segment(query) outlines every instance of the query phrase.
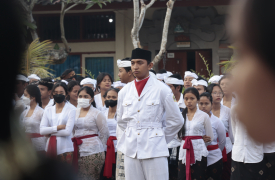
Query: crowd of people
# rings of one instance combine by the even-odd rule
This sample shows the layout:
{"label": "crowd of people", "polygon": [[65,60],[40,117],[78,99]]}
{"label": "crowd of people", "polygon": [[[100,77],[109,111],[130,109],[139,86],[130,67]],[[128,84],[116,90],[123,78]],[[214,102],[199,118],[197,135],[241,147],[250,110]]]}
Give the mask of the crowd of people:
{"label": "crowd of people", "polygon": [[73,166],[79,179],[105,180],[110,179],[125,180],[212,180],[261,179],[266,180],[275,178],[275,143],[264,144],[255,141],[248,134],[245,127],[239,120],[235,112],[235,106],[238,102],[238,96],[235,92],[232,83],[232,74],[216,75],[207,80],[190,71],[186,71],[184,77],[162,69],[156,73],[152,68],[150,51],[137,48],[133,50],[131,58],[127,58],[117,61],[120,81],[114,82],[112,76],[106,72],[99,73],[97,79],[85,78],[76,75],[72,69],[67,70],[60,76],[61,80],[54,80],[49,77],[40,79],[37,75],[33,74],[28,77],[22,74],[17,75],[17,92],[14,98],[14,108],[21,110],[20,122],[38,155],[52,157]]}

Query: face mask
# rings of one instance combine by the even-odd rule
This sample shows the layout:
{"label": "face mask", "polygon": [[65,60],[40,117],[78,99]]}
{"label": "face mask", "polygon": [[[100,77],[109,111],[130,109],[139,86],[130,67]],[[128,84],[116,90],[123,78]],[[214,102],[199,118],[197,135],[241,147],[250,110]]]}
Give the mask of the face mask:
{"label": "face mask", "polygon": [[65,95],[59,94],[55,94],[57,95],[53,95],[54,101],[57,103],[62,103],[65,99]]}
{"label": "face mask", "polygon": [[22,99],[25,105],[30,106],[30,100],[31,102],[30,98],[24,97]]}
{"label": "face mask", "polygon": [[90,103],[90,99],[78,98],[78,106],[80,106],[82,108],[86,108],[90,106],[91,104]]}
{"label": "face mask", "polygon": [[105,104],[108,109],[109,105],[111,107],[113,107],[117,105],[117,100],[105,100]]}

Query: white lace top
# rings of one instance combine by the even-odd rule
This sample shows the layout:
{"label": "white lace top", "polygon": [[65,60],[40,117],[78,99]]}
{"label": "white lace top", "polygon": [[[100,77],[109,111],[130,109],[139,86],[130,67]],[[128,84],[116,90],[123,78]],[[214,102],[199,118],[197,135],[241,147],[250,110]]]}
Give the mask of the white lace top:
{"label": "white lace top", "polygon": [[233,135],[232,132],[231,121],[230,108],[227,107],[221,104],[220,115],[219,119],[221,120],[225,127],[226,133],[228,133],[229,137],[226,137],[226,144],[225,146],[227,154],[231,152],[232,150],[232,146],[233,148],[232,144],[234,141]]}
{"label": "white lace top", "polygon": [[[31,117],[26,117],[30,109],[30,106],[27,106],[27,109],[22,112],[21,119],[26,133],[35,133],[40,134],[40,125],[44,111],[41,107],[37,104]],[[36,138],[31,138],[32,143],[36,150],[39,151],[45,151],[46,143],[46,137],[40,137]]]}
{"label": "white lace top", "polygon": [[[209,117],[209,115],[202,111],[198,109],[197,109],[196,113],[191,121],[188,120],[188,117],[186,117],[185,124],[185,136],[204,136],[204,135],[208,136],[212,139],[214,137],[211,124]],[[193,145],[195,160],[196,161],[201,161],[202,157],[202,156],[207,157],[208,153],[208,151],[204,142],[203,139],[197,139],[195,140],[191,140]],[[182,160],[182,164],[186,164],[186,149],[182,149],[185,142],[186,141],[182,140],[181,143],[179,154],[179,160]],[[211,142],[207,143],[210,144]]]}
{"label": "white lace top", "polygon": [[97,109],[91,106],[90,109],[85,117],[79,117],[81,108],[77,108],[76,113],[76,118],[74,128],[74,137],[78,137],[95,134],[99,135],[94,137],[83,139],[82,138],[83,143],[79,146],[79,152],[81,157],[86,156],[87,156],[101,152],[103,152],[106,148],[106,144],[109,137],[109,134],[108,127],[105,115],[102,113]]}
{"label": "white lace top", "polygon": [[[111,119],[108,119],[108,114],[109,110],[106,110],[105,113],[104,112],[107,122],[109,131],[109,135],[111,136],[115,136],[116,138],[116,134],[117,124],[116,116],[115,114],[115,118]],[[114,140],[115,151],[116,153],[116,150],[117,140]],[[107,146],[106,147],[107,149]],[[105,150],[106,152],[106,149]]]}
{"label": "white lace top", "polygon": [[102,103],[101,93],[98,94],[94,96],[94,100],[96,104],[96,108],[101,111],[103,112],[109,109],[107,108],[105,104],[104,107]]}

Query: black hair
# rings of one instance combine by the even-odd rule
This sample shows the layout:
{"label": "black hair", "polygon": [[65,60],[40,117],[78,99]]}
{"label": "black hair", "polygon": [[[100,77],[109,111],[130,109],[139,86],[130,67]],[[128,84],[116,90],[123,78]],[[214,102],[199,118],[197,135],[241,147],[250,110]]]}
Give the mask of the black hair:
{"label": "black hair", "polygon": [[223,95],[223,93],[222,89],[219,84],[210,84],[207,89],[208,89],[208,91],[211,95],[213,91],[213,89],[215,86],[219,87]]}
{"label": "black hair", "polygon": [[65,78],[67,75],[73,71],[75,70],[72,69],[66,69],[62,74],[60,77],[61,80]]}
{"label": "black hair", "polygon": [[152,69],[148,70],[156,75],[156,72]]}
{"label": "black hair", "polygon": [[226,75],[225,73],[219,81],[218,83],[220,86],[220,84],[223,79],[228,79],[226,78],[231,79],[232,77],[233,76],[229,73],[226,73]]}
{"label": "black hair", "polygon": [[111,88],[107,90],[103,96],[105,98],[106,98],[109,91],[113,91],[117,92],[117,95],[120,90],[117,88]]}
{"label": "black hair", "polygon": [[[128,72],[131,70],[131,67],[123,67],[127,73]],[[125,58],[120,61],[130,61],[131,63],[131,59],[129,58]]]}
{"label": "black hair", "polygon": [[274,75],[275,69],[275,64],[273,50],[274,52],[274,46],[271,44],[274,44],[275,38],[274,34],[275,30],[275,24],[266,19],[275,19],[275,0],[264,0],[266,1],[258,0],[247,0],[245,6],[244,4],[244,9],[243,36],[246,43],[252,50],[254,52],[260,57],[261,61],[265,64],[267,68],[269,68]]}
{"label": "black hair", "polygon": [[[197,81],[202,80],[204,80],[207,84],[208,82],[208,81],[202,77],[198,75]],[[208,90],[206,86],[203,86],[206,93],[207,91],[208,93]]]}
{"label": "black hair", "polygon": [[41,94],[39,88],[35,85],[28,85],[26,88],[26,90],[30,96],[30,97],[34,97],[36,102],[38,103],[40,107],[42,107],[41,96]]}
{"label": "black hair", "polygon": [[65,79],[65,81],[67,81],[68,83],[74,80],[71,79]]}
{"label": "black hair", "polygon": [[85,78],[79,75],[76,76],[76,80],[80,85],[80,82]]}
{"label": "black hair", "polygon": [[[69,95],[68,94],[68,92],[67,85],[63,82],[59,82],[57,83],[53,86],[53,88],[51,94],[53,97],[53,94],[56,88],[60,86],[63,87],[64,90],[66,94],[65,96]],[[55,101],[54,104],[55,106]],[[65,99],[66,101],[66,98]]]}
{"label": "black hair", "polygon": [[[80,92],[84,90],[86,91],[86,93],[90,95],[92,99],[93,97],[94,99],[94,91],[92,90],[93,89],[87,86],[83,86],[85,87],[80,88],[80,91],[79,89],[78,96]],[[94,105],[92,106],[96,108],[96,105],[95,100],[90,104]]]}
{"label": "black hair", "polygon": [[[182,112],[182,113],[184,120],[184,124],[180,131],[178,133],[178,138],[180,139],[185,136],[185,127],[186,121],[188,110],[187,106]],[[186,89],[185,90],[183,94],[183,98],[187,93],[191,93],[194,94],[198,101],[199,101],[200,98],[199,93],[197,89],[193,87],[190,87]]]}
{"label": "black hair", "polygon": [[168,72],[164,69],[162,69],[158,71],[157,74],[163,74]]}
{"label": "black hair", "polygon": [[[77,81],[71,80],[70,81],[67,86],[68,90],[68,92],[71,92],[72,91],[74,86],[79,85],[80,87],[80,85]],[[70,100],[70,96],[67,96],[67,100],[69,101]]]}
{"label": "black hair", "polygon": [[[182,80],[182,76],[181,78],[180,74],[174,74],[168,77],[176,78],[177,79]],[[179,86],[180,86],[180,88],[179,92],[182,92],[183,86],[184,85],[179,85],[173,84],[173,85],[175,89]]]}
{"label": "black hair", "polygon": [[213,103],[213,99],[211,94],[207,92],[203,92],[200,96],[200,98],[203,97],[207,97],[207,100],[208,98],[211,103],[212,105]]}
{"label": "black hair", "polygon": [[39,83],[38,84],[38,85],[42,85],[47,87],[49,92],[49,90],[52,90],[54,83],[53,83],[51,78],[49,77],[45,78],[40,79]]}
{"label": "black hair", "polygon": [[111,82],[112,85],[113,83],[113,78],[112,77],[109,73],[103,72],[99,74],[97,78],[97,82],[96,89],[99,93],[100,91],[100,86],[99,86],[101,82],[102,82],[106,75],[107,76],[110,78]]}

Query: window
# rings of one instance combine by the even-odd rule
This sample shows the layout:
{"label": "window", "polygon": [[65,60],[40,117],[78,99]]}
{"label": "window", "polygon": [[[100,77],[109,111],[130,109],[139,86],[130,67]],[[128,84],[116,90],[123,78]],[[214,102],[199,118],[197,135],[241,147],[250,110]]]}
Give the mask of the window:
{"label": "window", "polygon": [[77,75],[81,73],[81,65],[80,60],[81,62],[80,57],[82,56],[78,55],[71,55],[67,57],[66,61],[62,64],[50,65],[50,68],[54,71],[50,71],[51,73],[55,75],[55,77],[60,77],[63,72],[67,69],[73,69]]}
{"label": "window", "polygon": [[85,67],[86,69],[91,71],[95,78],[99,75],[100,72],[106,72],[110,74],[114,79],[114,68],[113,57],[87,57],[89,58],[85,58]]}
{"label": "window", "polygon": [[[67,40],[71,42],[100,41],[115,41],[115,13],[111,12],[105,12],[103,13],[96,13],[74,14],[66,14],[64,18],[64,22],[65,34]],[[55,42],[61,42],[60,21],[60,14],[48,15],[40,15],[38,14],[34,16],[37,23],[38,29],[37,29],[40,40],[47,40],[49,39]]]}

